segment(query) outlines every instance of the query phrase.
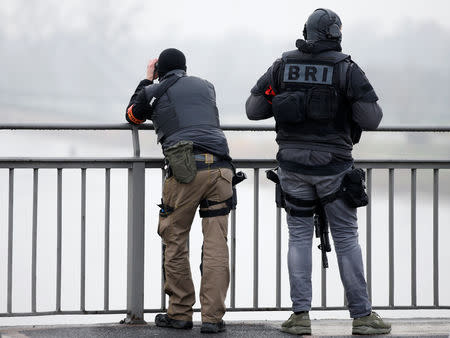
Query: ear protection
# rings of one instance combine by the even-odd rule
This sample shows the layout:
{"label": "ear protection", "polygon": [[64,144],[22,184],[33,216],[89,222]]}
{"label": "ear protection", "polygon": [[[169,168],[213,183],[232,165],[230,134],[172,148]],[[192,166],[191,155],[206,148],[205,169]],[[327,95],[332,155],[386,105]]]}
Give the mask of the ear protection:
{"label": "ear protection", "polygon": [[306,24],[305,22],[303,32],[303,36],[306,42],[307,38],[307,33]]}
{"label": "ear protection", "polygon": [[[323,8],[319,8],[314,11],[322,10],[325,11],[328,17],[329,21],[327,25],[327,30],[326,35],[327,39],[334,40],[336,40],[340,38],[342,34],[341,31],[340,27],[336,22],[336,17],[330,10]],[[305,40],[307,40],[307,34],[306,23],[305,23],[303,31],[303,35]]]}
{"label": "ear protection", "polygon": [[322,10],[326,12],[328,16],[329,20],[329,24],[327,26],[327,38],[330,39],[337,39],[341,37],[341,32],[340,28],[336,22],[336,17],[330,10],[322,8],[319,9]]}

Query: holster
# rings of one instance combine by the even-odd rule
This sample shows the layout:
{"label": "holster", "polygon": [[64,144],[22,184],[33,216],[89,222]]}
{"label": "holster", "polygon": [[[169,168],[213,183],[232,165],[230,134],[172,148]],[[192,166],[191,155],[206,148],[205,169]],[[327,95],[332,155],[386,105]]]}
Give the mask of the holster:
{"label": "holster", "polygon": [[237,191],[235,186],[245,180],[247,177],[245,173],[241,171],[235,173],[232,179],[232,189],[233,191],[231,209],[234,210],[235,210],[237,206]]}
{"label": "holster", "polygon": [[368,196],[366,192],[365,177],[365,173],[363,169],[359,168],[356,168],[346,173],[342,181],[340,189],[340,195],[344,200],[351,208],[356,208],[368,205]]}
{"label": "holster", "polygon": [[270,180],[276,184],[275,191],[275,200],[277,207],[281,208],[285,208],[286,207],[285,198],[283,191],[281,187],[280,181],[278,176],[274,169],[271,169],[266,171],[266,178]]}

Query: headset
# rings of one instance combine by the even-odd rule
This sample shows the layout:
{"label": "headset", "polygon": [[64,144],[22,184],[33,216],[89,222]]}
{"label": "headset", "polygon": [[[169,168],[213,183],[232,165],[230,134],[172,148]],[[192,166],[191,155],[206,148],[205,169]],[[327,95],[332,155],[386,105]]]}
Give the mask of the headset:
{"label": "headset", "polygon": [[[342,35],[341,30],[337,23],[336,22],[336,14],[332,13],[330,10],[323,8],[319,8],[314,11],[314,12],[320,10],[324,11],[328,15],[329,21],[328,25],[327,26],[327,36],[326,34],[327,39],[334,40],[338,40]],[[305,40],[307,40],[307,34],[306,23],[305,23],[303,31],[303,35]]]}

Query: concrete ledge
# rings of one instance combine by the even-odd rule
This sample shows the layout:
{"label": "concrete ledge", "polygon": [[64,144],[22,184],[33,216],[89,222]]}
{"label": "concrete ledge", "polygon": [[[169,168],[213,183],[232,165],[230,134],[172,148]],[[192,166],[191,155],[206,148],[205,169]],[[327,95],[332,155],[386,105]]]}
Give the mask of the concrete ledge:
{"label": "concrete ledge", "polygon": [[[61,325],[57,326],[32,326],[10,327],[0,327],[0,334],[1,338],[46,337],[109,337],[150,337],[154,336],[161,337],[188,337],[209,336],[200,334],[200,323],[194,323],[194,328],[190,331],[158,328],[154,324],[146,325],[132,325],[108,324],[68,326]],[[388,319],[392,324],[392,332],[388,337],[450,337],[450,318],[440,319],[420,319]],[[226,331],[215,336],[220,337],[290,337],[291,335],[278,331],[282,322],[267,321],[247,322],[228,322]],[[313,337],[351,337],[351,320],[312,320]]]}

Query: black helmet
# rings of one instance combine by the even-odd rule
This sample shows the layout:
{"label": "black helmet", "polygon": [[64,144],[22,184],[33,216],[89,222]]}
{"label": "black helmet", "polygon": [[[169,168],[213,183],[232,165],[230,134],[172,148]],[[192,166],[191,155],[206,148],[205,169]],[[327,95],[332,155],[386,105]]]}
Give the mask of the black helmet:
{"label": "black helmet", "polygon": [[158,59],[158,73],[160,78],[170,71],[177,69],[181,69],[186,71],[186,59],[184,54],[180,50],[173,48],[169,48],[161,52]]}
{"label": "black helmet", "polygon": [[304,26],[303,35],[305,40],[309,41],[330,40],[334,41],[341,42],[342,38],[341,28],[342,24],[340,19],[338,15],[331,10],[327,9],[319,8],[314,11],[308,18]]}

